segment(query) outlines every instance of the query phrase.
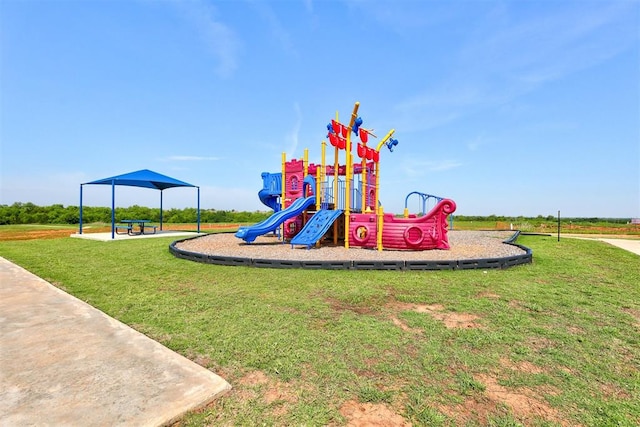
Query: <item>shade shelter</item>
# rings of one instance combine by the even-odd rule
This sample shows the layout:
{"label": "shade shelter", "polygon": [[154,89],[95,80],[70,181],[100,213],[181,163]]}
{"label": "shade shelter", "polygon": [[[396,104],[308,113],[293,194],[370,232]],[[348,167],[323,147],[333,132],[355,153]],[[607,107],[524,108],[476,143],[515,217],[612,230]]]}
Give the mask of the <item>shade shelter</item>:
{"label": "shade shelter", "polygon": [[115,239],[115,187],[119,185],[140,187],[160,190],[160,230],[162,230],[163,216],[162,217],[163,207],[163,190],[176,187],[195,187],[197,190],[197,232],[200,233],[200,187],[146,169],[125,174],[111,177],[80,184],[80,204],[79,227],[79,234],[82,234],[83,188],[84,185],[111,185],[112,189],[111,218],[111,238]]}

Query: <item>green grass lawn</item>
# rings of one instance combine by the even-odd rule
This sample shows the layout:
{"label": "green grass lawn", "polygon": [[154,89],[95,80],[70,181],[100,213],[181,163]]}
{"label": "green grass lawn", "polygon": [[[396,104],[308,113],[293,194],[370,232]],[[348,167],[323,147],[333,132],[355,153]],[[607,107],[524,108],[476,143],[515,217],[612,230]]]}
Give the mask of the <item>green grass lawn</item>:
{"label": "green grass lawn", "polygon": [[343,425],[351,418],[348,408],[400,417],[415,425],[441,426],[478,425],[504,426],[531,425],[637,426],[640,422],[640,257],[600,242],[525,235],[517,241],[533,249],[533,264],[505,270],[443,271],[439,272],[279,270],[207,265],[174,258],[167,249],[172,239],[163,238],[104,243],[70,238],[0,242],[0,254],[59,287],[224,377],[235,389],[205,409],[185,417],[179,425],[285,425]]}

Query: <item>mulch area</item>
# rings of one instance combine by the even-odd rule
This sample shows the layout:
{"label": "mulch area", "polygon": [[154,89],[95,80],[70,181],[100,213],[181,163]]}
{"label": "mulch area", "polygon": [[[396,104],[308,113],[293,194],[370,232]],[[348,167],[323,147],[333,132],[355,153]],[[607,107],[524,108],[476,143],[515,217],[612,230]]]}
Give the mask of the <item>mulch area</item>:
{"label": "mulch area", "polygon": [[258,259],[308,261],[329,261],[352,260],[383,261],[397,260],[401,261],[428,260],[464,260],[484,258],[499,258],[525,254],[524,250],[516,246],[503,243],[507,238],[513,237],[514,231],[463,231],[453,230],[448,233],[450,250],[405,251],[389,250],[380,251],[372,249],[351,248],[347,249],[342,246],[324,244],[319,247],[306,248],[283,243],[274,236],[259,236],[255,242],[248,244],[237,238],[231,233],[212,234],[176,243],[176,247],[181,250],[209,255]]}

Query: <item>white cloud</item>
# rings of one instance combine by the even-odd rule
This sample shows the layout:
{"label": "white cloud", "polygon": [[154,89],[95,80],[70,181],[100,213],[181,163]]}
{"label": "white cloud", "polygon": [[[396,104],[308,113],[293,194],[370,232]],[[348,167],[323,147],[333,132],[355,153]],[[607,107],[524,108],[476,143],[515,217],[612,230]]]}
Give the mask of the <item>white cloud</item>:
{"label": "white cloud", "polygon": [[313,1],[311,0],[303,0],[304,6],[305,4],[305,9],[309,12],[313,12]]}
{"label": "white cloud", "polygon": [[296,118],[294,122],[293,126],[290,132],[286,135],[285,139],[291,143],[290,147],[287,153],[288,157],[295,157],[299,141],[299,134],[301,129],[302,123],[302,113],[299,104],[296,102],[293,107],[296,114]]}
{"label": "white cloud", "polygon": [[361,19],[368,16],[380,27],[381,31],[390,31],[408,37],[414,35],[416,30],[421,31],[425,28],[440,25],[444,25],[452,19],[460,9],[465,7],[463,2],[409,1],[402,2],[359,0],[348,0],[347,5],[351,16]]}
{"label": "white cloud", "polygon": [[474,71],[486,74],[495,73],[511,80],[511,84],[522,84],[525,91],[534,85],[557,79],[603,62],[629,47],[637,34],[624,15],[631,12],[626,5],[619,3],[601,3],[596,5],[590,4],[551,15],[537,14],[528,15],[528,20],[519,20],[518,16],[507,17],[507,23],[492,21],[476,35],[460,52],[460,60]]}
{"label": "white cloud", "polygon": [[[268,27],[269,32],[271,36],[285,52],[297,54],[291,36],[274,11],[270,5],[266,2],[260,0],[256,1],[250,1],[250,3],[253,7],[265,21]],[[309,4],[306,5],[308,8]]]}
{"label": "white cloud", "polygon": [[489,145],[496,142],[495,138],[488,137],[483,135],[479,135],[466,142],[466,146],[469,151],[477,151],[481,147]]}
{"label": "white cloud", "polygon": [[476,21],[484,24],[468,30],[468,39],[451,54],[456,58],[453,69],[443,80],[418,89],[415,94],[396,103],[393,109],[399,127],[406,131],[427,130],[454,122],[479,110],[501,106],[535,90],[543,85],[600,64],[628,49],[637,41],[637,19],[632,18],[638,9],[634,2],[599,2],[595,3],[570,3],[559,11],[547,15],[543,7],[537,12],[519,15],[520,8],[500,5]]}
{"label": "white cloud", "polygon": [[209,3],[202,0],[194,0],[190,1],[179,1],[174,3],[181,11],[184,15],[196,28],[204,42],[207,48],[216,58],[218,62],[216,69],[216,73],[221,77],[230,77],[238,66],[238,55],[241,48],[241,44],[233,29],[220,20],[217,16],[217,10]]}

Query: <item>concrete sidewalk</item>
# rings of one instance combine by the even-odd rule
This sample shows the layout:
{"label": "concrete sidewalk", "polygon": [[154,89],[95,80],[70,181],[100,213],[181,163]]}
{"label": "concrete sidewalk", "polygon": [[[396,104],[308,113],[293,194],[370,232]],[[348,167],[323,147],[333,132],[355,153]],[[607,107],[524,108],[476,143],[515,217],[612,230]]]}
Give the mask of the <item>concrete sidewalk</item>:
{"label": "concrete sidewalk", "polygon": [[0,426],[44,425],[87,426],[158,426],[173,423],[188,411],[204,406],[230,389],[230,385],[217,375],[172,351],[85,303],[65,293],[38,277],[0,257]]}
{"label": "concrete sidewalk", "polygon": [[640,255],[640,240],[620,239],[600,238],[596,240],[599,240],[615,246],[626,250],[635,254]]}
{"label": "concrete sidewalk", "polygon": [[628,251],[640,256],[640,239],[607,238],[596,236],[583,235],[575,234],[562,234],[561,237],[568,238],[580,239],[585,240],[596,240],[601,241]]}
{"label": "concrete sidewalk", "polygon": [[164,231],[158,231],[153,234],[143,234],[137,235],[119,234],[115,233],[112,238],[111,232],[87,233],[74,233],[69,236],[72,238],[76,238],[101,241],[111,241],[134,240],[154,238],[171,237],[176,237],[185,238],[205,235],[206,233],[189,232],[183,231],[166,230]]}

